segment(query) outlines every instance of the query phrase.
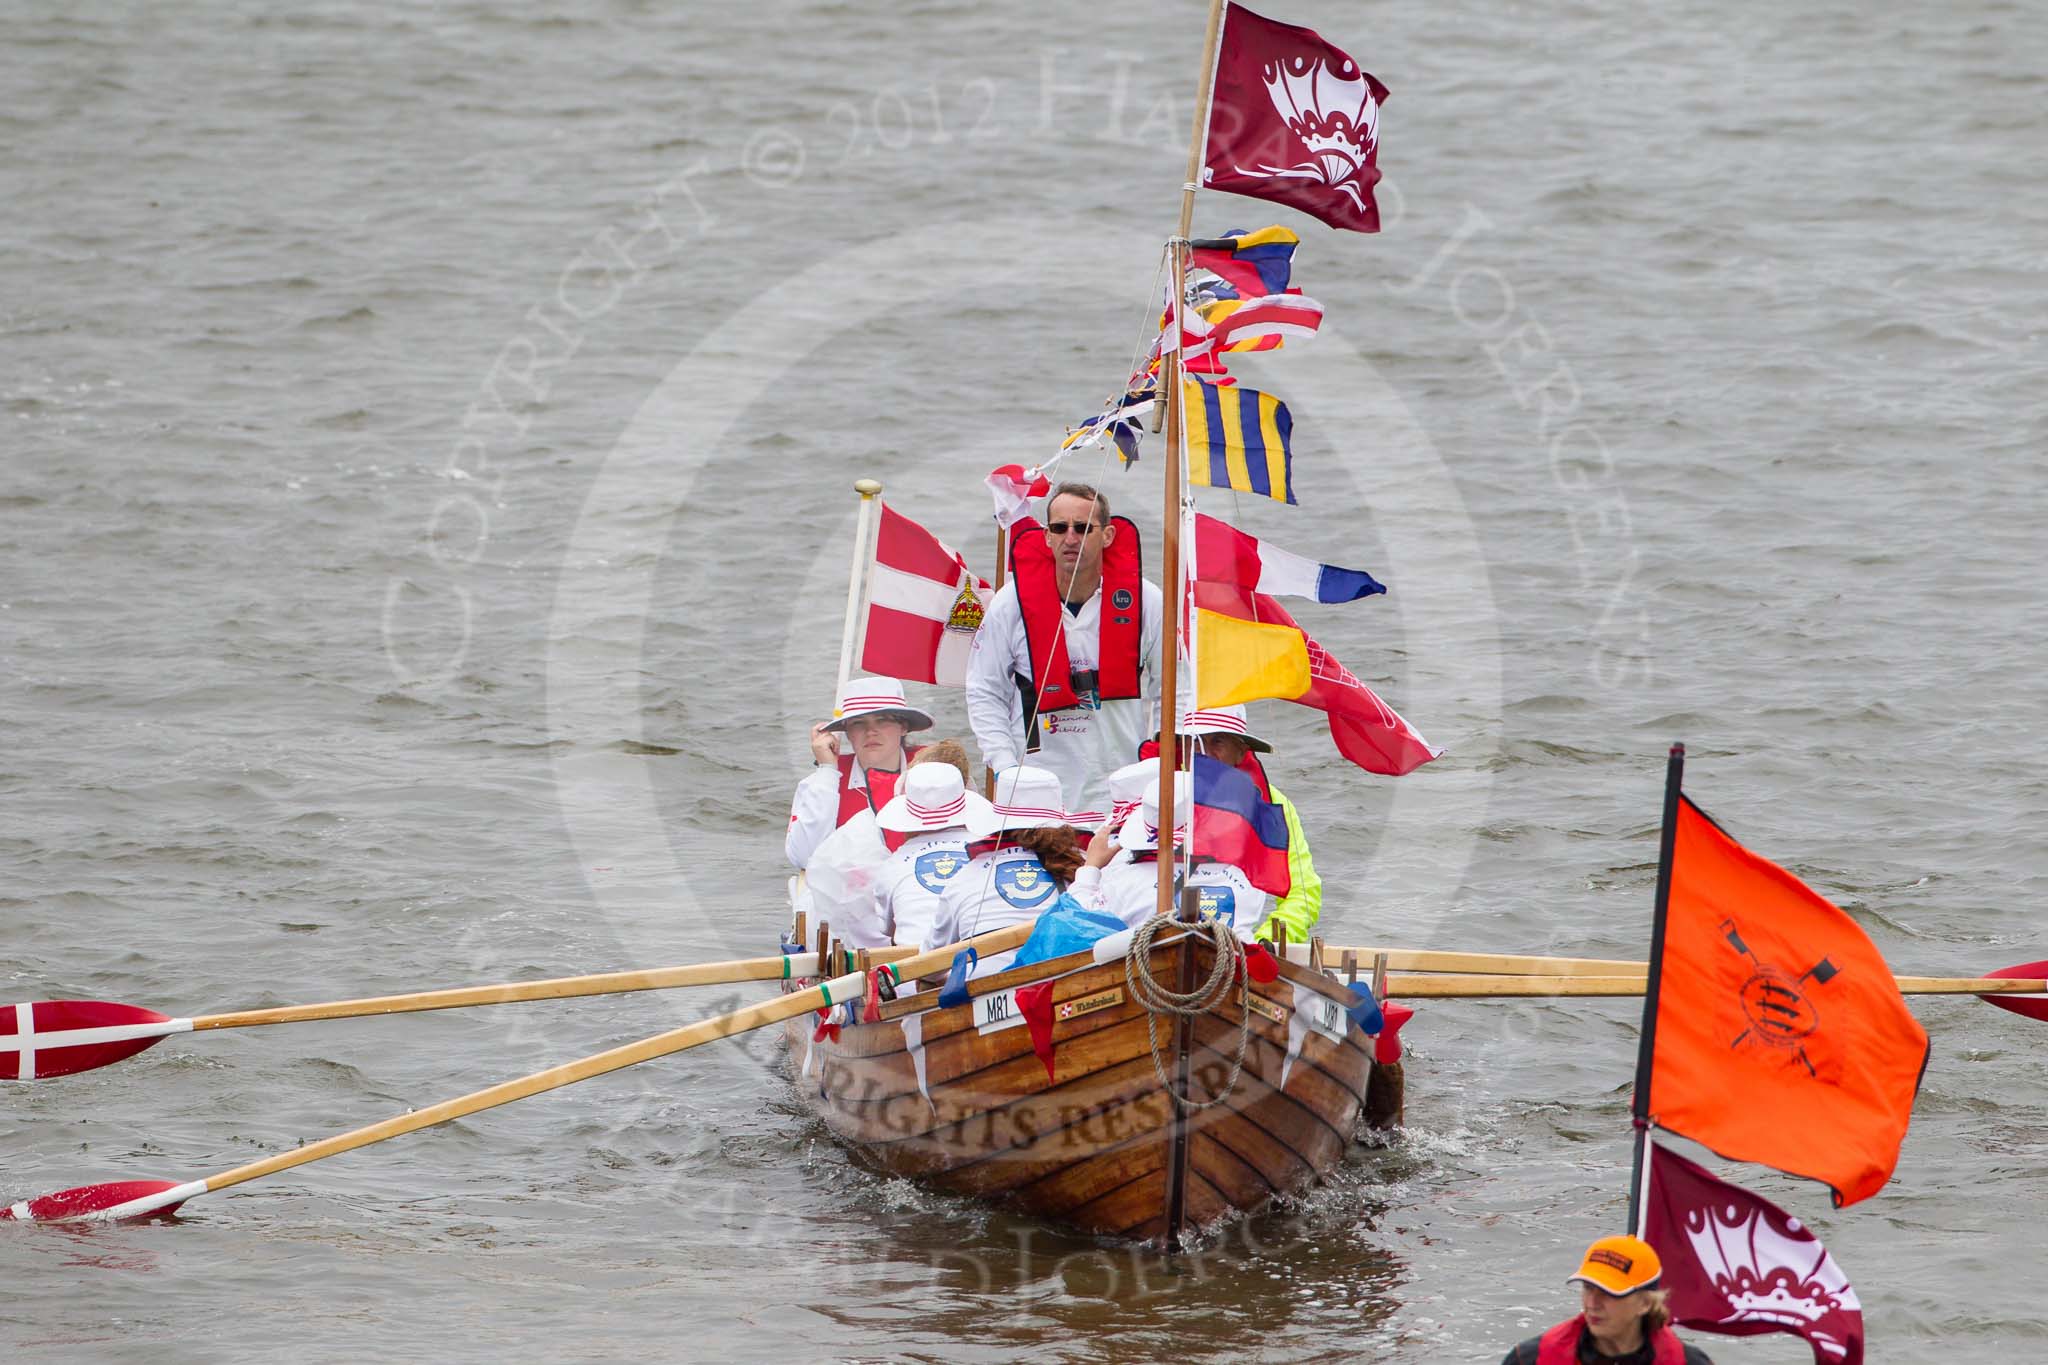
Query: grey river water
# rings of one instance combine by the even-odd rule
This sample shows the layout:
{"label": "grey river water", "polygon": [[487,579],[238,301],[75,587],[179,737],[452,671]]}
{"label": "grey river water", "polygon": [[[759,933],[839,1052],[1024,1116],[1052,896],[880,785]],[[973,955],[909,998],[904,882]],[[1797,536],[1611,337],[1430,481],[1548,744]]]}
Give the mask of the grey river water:
{"label": "grey river water", "polygon": [[[781,831],[808,721],[829,704],[857,475],[988,566],[985,471],[1042,455],[1123,378],[1178,201],[1201,5],[961,4],[119,4],[13,5],[0,31],[0,999],[103,997],[178,1014],[761,953],[782,921]],[[1257,708],[1327,879],[1330,940],[1636,957],[1647,941],[1664,746],[1690,743],[1689,789],[1734,832],[1844,905],[1902,970],[1963,975],[2048,956],[2043,655],[2048,184],[2041,176],[2048,21],[2039,5],[1266,3],[1261,9],[1319,29],[1385,80],[1383,234],[1338,234],[1243,198],[1204,197],[1197,233],[1285,219],[1304,233],[1295,278],[1330,310],[1324,336],[1238,367],[1294,405],[1301,507],[1202,500],[1297,553],[1372,569],[1391,596],[1311,613],[1318,635],[1449,754],[1396,782],[1342,764],[1307,711]],[[1180,1263],[1073,1238],[858,1171],[795,1100],[776,1039],[757,1034],[195,1201],[172,1223],[0,1235],[0,1339],[10,1360],[231,1361],[376,1358],[1483,1361],[1570,1311],[1570,1259],[1623,1217],[1636,1006],[1617,1002],[1428,1005],[1410,1028],[1410,1128],[1298,1204],[1226,1230]],[[122,1178],[191,1179],[758,997],[713,990],[196,1035],[98,1072],[0,1093],[0,1196]],[[1839,1213],[1819,1185],[1720,1166],[1812,1222],[1860,1290],[1876,1362],[2048,1356],[2037,1200],[2048,1199],[2044,1026],[1964,1000],[1919,1004],[1935,1050],[1894,1185]],[[1157,453],[1106,487],[1156,532]],[[1724,1361],[1804,1361],[1794,1339],[1705,1342]]]}

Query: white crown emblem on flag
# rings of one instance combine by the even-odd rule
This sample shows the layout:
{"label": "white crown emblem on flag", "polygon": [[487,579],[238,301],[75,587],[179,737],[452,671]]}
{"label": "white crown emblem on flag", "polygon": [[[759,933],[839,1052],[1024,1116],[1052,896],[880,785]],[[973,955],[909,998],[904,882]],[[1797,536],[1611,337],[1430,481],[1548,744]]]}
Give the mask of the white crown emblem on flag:
{"label": "white crown emblem on flag", "polygon": [[1770,1321],[1804,1332],[1821,1348],[1836,1356],[1846,1354],[1840,1343],[1815,1324],[1833,1310],[1861,1311],[1856,1292],[1829,1253],[1794,1219],[1789,1237],[1776,1230],[1758,1212],[1724,1208],[1712,1211],[1692,1210],[1686,1214],[1686,1235],[1695,1256],[1734,1312],[1725,1321]]}
{"label": "white crown emblem on flag", "polygon": [[1356,182],[1371,161],[1376,146],[1379,106],[1367,76],[1348,59],[1340,66],[1318,55],[1266,62],[1262,71],[1268,98],[1289,129],[1300,139],[1309,158],[1293,166],[1232,167],[1238,173],[1254,177],[1312,179],[1339,191],[1363,209],[1366,196]]}

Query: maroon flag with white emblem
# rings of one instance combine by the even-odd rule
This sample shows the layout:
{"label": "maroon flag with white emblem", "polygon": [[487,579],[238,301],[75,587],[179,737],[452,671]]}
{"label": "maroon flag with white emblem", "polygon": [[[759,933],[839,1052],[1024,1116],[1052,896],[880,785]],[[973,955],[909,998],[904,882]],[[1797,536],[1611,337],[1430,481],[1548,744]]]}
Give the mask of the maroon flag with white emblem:
{"label": "maroon flag with white emblem", "polygon": [[1856,1292],[1820,1241],[1800,1221],[1752,1193],[1722,1181],[1698,1165],[1648,1142],[1644,1156],[1647,1168],[1640,1235],[1658,1252],[1673,1319],[1687,1328],[1733,1336],[1785,1332],[1805,1337],[1819,1365],[1861,1365],[1865,1355],[1862,1315]]}
{"label": "maroon flag with white emblem", "polygon": [[1310,29],[1279,23],[1228,3],[1219,42],[1204,148],[1203,187],[1288,204],[1338,229],[1378,232],[1379,218],[1372,191],[1381,176],[1376,164],[1379,110],[1389,91],[1350,57]]}

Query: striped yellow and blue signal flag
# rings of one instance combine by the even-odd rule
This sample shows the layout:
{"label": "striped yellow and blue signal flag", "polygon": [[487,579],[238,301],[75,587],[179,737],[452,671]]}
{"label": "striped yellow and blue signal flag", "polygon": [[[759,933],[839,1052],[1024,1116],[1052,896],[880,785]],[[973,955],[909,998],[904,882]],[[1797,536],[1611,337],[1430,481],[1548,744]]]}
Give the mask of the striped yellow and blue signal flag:
{"label": "striped yellow and blue signal flag", "polygon": [[1285,404],[1274,396],[1236,385],[1220,386],[1183,379],[1183,410],[1188,442],[1190,481],[1195,486],[1222,487],[1296,504],[1291,479],[1291,415]]}

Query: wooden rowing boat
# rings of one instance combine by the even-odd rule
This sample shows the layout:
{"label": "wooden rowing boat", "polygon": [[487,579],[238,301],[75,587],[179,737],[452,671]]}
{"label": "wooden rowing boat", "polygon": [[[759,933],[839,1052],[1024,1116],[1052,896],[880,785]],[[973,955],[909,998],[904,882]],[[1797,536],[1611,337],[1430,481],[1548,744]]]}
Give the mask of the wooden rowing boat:
{"label": "wooden rowing boat", "polygon": [[[948,1193],[983,1200],[1089,1234],[1175,1247],[1198,1230],[1306,1188],[1336,1166],[1361,1122],[1379,1129],[1398,1125],[1402,1103],[1401,1063],[1375,1064],[1372,1041],[1344,1015],[1353,995],[1334,975],[1282,962],[1276,981],[1251,983],[1248,1015],[1242,987],[1199,1015],[1152,1014],[1138,999],[1125,961],[1098,962],[1083,952],[976,980],[970,1004],[932,1009],[929,993],[881,1003],[878,1020],[815,1039],[812,1015],[785,1024],[797,1087],[807,1104],[864,1166]],[[1145,958],[1160,983],[1206,980],[1216,949],[1205,936],[1176,930],[1161,934]],[[1014,1005],[1015,989],[1047,981],[1052,985],[1052,1076]],[[1179,1115],[1171,1095],[1181,1083],[1192,1105]],[[1243,1066],[1233,1067],[1243,1031]]]}

